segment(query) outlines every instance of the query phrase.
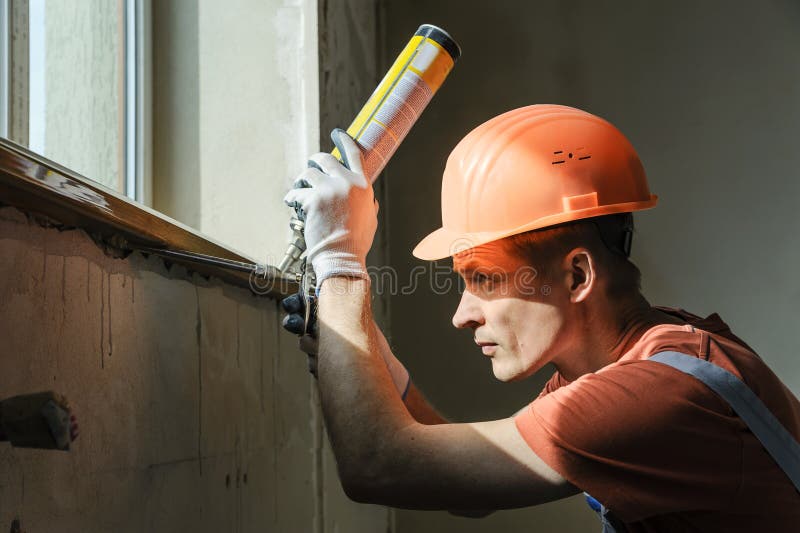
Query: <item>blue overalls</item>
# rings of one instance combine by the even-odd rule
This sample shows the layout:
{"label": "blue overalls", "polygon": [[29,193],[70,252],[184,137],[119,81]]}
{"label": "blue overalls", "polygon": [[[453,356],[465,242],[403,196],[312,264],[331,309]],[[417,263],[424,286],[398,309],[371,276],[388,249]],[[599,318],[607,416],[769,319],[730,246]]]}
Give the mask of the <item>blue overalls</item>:
{"label": "blue overalls", "polygon": [[[729,404],[734,411],[747,426],[800,492],[800,444],[788,431],[747,385],[733,374],[711,362],[678,352],[665,351],[654,354],[649,360],[672,367],[701,381]],[[625,527],[608,509],[590,495],[585,493],[587,503],[600,517],[604,533],[625,533]]]}

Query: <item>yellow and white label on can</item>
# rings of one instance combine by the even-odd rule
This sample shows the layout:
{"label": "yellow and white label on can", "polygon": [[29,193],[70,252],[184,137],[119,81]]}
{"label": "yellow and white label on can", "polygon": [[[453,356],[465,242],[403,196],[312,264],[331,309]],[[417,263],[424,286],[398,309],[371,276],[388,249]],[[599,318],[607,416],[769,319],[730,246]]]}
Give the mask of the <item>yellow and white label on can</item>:
{"label": "yellow and white label on can", "polygon": [[[357,141],[362,149],[364,174],[371,182],[375,180],[444,81],[460,55],[460,48],[444,30],[432,25],[425,24],[420,27],[398,57],[346,132]],[[341,160],[340,152],[335,149],[332,154]]]}

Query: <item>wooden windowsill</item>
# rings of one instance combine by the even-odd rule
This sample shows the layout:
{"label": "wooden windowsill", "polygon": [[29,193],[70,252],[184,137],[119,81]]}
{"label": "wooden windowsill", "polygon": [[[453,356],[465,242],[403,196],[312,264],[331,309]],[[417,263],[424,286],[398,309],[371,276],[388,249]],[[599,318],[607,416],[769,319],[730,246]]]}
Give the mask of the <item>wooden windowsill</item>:
{"label": "wooden windowsill", "polygon": [[[95,238],[123,252],[138,251],[155,254],[204,275],[217,277],[229,283],[250,288],[257,294],[278,298],[298,291],[298,286],[294,279],[282,276],[275,267],[257,265],[255,261],[164,215],[135,202],[128,198],[38,155],[11,141],[0,138],[0,203],[16,207],[23,211],[43,216],[66,226],[83,229]],[[250,274],[258,267],[258,274]]]}

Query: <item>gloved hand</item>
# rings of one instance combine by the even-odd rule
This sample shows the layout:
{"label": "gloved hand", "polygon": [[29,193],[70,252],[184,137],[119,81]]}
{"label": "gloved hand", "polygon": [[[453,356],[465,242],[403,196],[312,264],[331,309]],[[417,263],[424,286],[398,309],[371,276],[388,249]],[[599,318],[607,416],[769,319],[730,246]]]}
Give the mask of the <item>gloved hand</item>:
{"label": "gloved hand", "polygon": [[336,129],[331,136],[342,154],[346,167],[329,153],[317,153],[309,159],[310,168],[305,170],[295,179],[294,188],[284,197],[284,202],[291,207],[299,207],[305,214],[305,237],[307,248],[307,260],[311,262],[315,274],[317,290],[328,277],[341,275],[369,279],[366,269],[366,256],[372,244],[377,226],[378,205],[375,200],[371,183],[364,176],[360,149],[354,140],[342,130]]}
{"label": "gloved hand", "polygon": [[299,349],[308,355],[308,367],[311,374],[317,377],[318,332],[315,314],[315,298],[310,298],[311,311],[309,315],[311,321],[310,334],[304,334],[305,330],[305,302],[302,293],[299,292],[286,298],[281,301],[282,306],[287,313],[282,322],[282,326],[290,332],[301,336],[299,340]]}

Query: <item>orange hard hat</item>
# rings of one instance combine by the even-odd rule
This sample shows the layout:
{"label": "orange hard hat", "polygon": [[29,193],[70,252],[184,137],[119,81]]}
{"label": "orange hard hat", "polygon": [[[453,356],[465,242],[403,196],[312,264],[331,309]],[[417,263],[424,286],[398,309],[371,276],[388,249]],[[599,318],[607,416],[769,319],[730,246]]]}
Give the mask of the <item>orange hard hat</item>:
{"label": "orange hard hat", "polygon": [[435,260],[511,235],[590,217],[643,210],[656,206],[657,197],[650,193],[643,167],[633,147],[620,131],[603,119],[582,110],[560,105],[532,105],[504,113],[475,128],[457,145],[448,158],[442,181],[442,227],[429,235],[418,244],[412,253],[420,259]]}

